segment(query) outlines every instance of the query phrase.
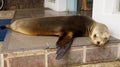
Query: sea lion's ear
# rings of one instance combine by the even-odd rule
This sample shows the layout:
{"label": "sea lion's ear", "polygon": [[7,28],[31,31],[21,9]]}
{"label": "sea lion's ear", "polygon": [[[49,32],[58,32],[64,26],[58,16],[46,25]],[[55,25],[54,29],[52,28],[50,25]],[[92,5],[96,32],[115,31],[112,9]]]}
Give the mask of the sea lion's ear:
{"label": "sea lion's ear", "polygon": [[105,37],[109,38],[110,36],[111,35],[107,32],[104,32],[103,35],[103,37]]}

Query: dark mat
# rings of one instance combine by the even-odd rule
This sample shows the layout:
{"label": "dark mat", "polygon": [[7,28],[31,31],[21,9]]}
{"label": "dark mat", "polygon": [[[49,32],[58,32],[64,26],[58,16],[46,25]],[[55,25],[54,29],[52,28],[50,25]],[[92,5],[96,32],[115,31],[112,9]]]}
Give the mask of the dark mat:
{"label": "dark mat", "polygon": [[[4,41],[5,37],[7,33],[8,29],[1,30],[0,28],[0,41]],[[0,19],[0,26],[7,24],[9,24],[11,21],[11,19]]]}

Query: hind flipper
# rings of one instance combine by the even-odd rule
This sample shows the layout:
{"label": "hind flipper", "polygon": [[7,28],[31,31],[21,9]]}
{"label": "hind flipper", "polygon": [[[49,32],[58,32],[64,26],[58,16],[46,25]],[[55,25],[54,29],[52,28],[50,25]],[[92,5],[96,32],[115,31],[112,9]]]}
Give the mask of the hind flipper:
{"label": "hind flipper", "polygon": [[59,41],[58,39],[56,46],[57,46],[57,53],[56,51],[57,56],[56,59],[61,59],[64,55],[69,49],[70,48],[73,41],[73,32],[66,32],[68,33],[64,33],[61,37],[60,35]]}
{"label": "hind flipper", "polygon": [[73,39],[72,39],[68,42],[70,43],[68,43],[64,46],[58,48],[56,55],[57,54],[56,60],[57,58],[58,60],[62,58],[64,55],[70,48],[73,41]]}

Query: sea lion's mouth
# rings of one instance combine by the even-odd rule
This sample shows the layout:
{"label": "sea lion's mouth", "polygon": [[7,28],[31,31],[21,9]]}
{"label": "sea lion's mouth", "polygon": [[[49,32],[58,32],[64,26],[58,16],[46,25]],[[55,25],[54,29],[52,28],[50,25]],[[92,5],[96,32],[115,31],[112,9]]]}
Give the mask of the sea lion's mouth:
{"label": "sea lion's mouth", "polygon": [[108,40],[106,43],[102,44],[94,44],[98,47],[105,47],[108,42]]}
{"label": "sea lion's mouth", "polygon": [[95,46],[100,47],[104,47],[106,45],[102,43],[95,43]]}
{"label": "sea lion's mouth", "polygon": [[104,47],[104,45],[96,45],[99,47]]}

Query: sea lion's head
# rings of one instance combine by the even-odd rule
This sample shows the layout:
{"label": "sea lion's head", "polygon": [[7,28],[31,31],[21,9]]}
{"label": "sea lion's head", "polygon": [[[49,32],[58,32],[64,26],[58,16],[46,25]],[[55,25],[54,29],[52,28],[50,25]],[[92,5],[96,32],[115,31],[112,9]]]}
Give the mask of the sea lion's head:
{"label": "sea lion's head", "polygon": [[92,31],[91,35],[90,36],[91,39],[94,45],[95,44],[96,46],[100,46],[100,47],[105,45],[108,41],[110,37],[110,33],[106,25],[100,23],[96,23],[93,28]]}

